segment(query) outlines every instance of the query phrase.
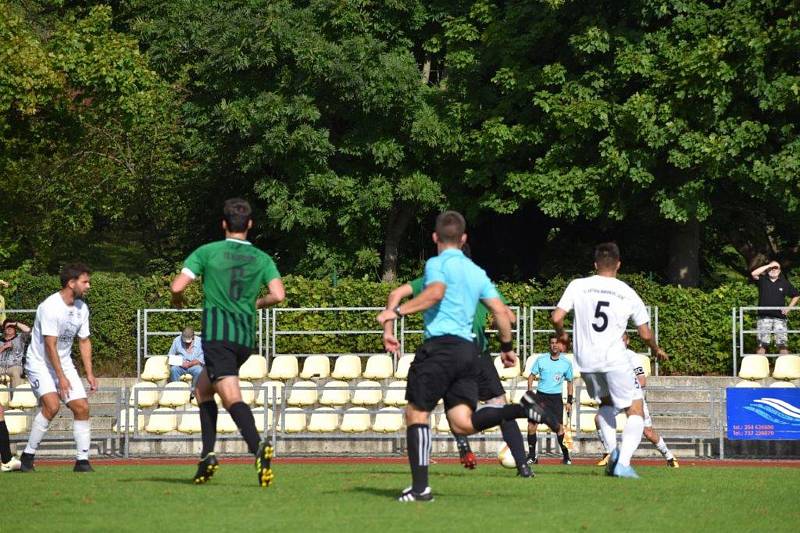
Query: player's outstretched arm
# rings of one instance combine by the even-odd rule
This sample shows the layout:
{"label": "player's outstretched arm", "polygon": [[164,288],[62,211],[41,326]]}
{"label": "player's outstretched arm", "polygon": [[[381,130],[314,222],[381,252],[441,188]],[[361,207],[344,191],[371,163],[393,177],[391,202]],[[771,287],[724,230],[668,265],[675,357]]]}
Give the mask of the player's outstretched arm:
{"label": "player's outstretched arm", "polygon": [[500,298],[486,298],[481,300],[494,316],[494,320],[497,326],[499,339],[501,346],[501,359],[505,367],[510,367],[516,364],[517,358],[512,345],[512,320],[513,312],[504,304]]}
{"label": "player's outstretched arm", "polygon": [[280,303],[285,300],[285,288],[281,278],[272,279],[268,284],[268,293],[267,295],[256,300],[256,308],[266,308]]}
{"label": "player's outstretched arm", "polygon": [[645,323],[637,327],[640,336],[645,343],[650,347],[651,355],[660,361],[665,361],[669,359],[668,354],[663,350],[657,344],[648,323]]}
{"label": "player's outstretched arm", "polygon": [[[393,327],[394,319],[388,319],[383,322],[383,333],[382,338],[385,350],[390,353],[396,353],[400,347],[399,342],[394,334],[394,329]],[[413,292],[413,288],[408,282],[390,292],[387,301],[386,310],[393,310],[400,305],[403,299],[412,296]]]}
{"label": "player's outstretched arm", "polygon": [[182,308],[184,303],[183,296],[183,292],[194,279],[184,272],[180,272],[173,280],[170,286],[170,290],[172,295],[171,302],[173,307]]}
{"label": "player's outstretched arm", "polygon": [[86,378],[90,387],[90,392],[96,391],[98,387],[97,380],[93,373],[92,358],[92,346],[90,338],[86,337],[87,338],[79,338],[78,345],[80,354],[84,369],[86,373]]}
{"label": "player's outstretched arm", "polygon": [[780,267],[780,265],[776,260],[755,269],[751,272],[751,276],[754,280],[758,280],[761,275],[766,271],[774,267]]}
{"label": "player's outstretched arm", "polygon": [[564,327],[564,321],[567,315],[567,311],[558,307],[552,313],[550,319],[555,329],[555,334],[558,339],[564,346],[565,350],[569,348],[569,336]]}
{"label": "player's outstretched arm", "polygon": [[440,302],[444,297],[446,286],[443,282],[433,282],[428,285],[418,296],[401,305],[391,309],[386,309],[379,314],[377,318],[378,322],[382,324],[408,314],[411,314],[426,310]]}

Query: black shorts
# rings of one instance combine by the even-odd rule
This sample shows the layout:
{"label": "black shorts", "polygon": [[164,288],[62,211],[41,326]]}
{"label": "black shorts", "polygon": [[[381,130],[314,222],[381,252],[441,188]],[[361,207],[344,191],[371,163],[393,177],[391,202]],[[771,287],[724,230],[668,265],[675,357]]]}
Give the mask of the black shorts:
{"label": "black shorts", "polygon": [[477,362],[478,380],[478,399],[485,402],[500,396],[505,396],[505,391],[496,369],[494,365],[493,360],[489,355],[484,354],[479,357]]}
{"label": "black shorts", "polygon": [[459,404],[466,404],[474,410],[477,406],[478,392],[477,350],[474,343],[453,335],[445,335],[426,339],[418,349],[409,369],[406,396],[407,401],[422,410],[432,412],[439,400],[444,398],[445,410]]}
{"label": "black shorts", "polygon": [[253,349],[240,344],[227,341],[203,341],[202,345],[204,356],[205,366],[208,376],[212,383],[217,380],[224,377],[234,376],[238,377],[239,369],[249,357]]}
{"label": "black shorts", "polygon": [[[547,424],[554,433],[558,431],[558,425],[560,425],[563,420],[564,406],[562,396],[561,394],[549,394],[538,392],[536,394],[536,400],[539,405],[543,407],[547,416],[544,418],[547,420],[551,420],[553,422]],[[551,424],[556,424],[556,427],[555,427]]]}

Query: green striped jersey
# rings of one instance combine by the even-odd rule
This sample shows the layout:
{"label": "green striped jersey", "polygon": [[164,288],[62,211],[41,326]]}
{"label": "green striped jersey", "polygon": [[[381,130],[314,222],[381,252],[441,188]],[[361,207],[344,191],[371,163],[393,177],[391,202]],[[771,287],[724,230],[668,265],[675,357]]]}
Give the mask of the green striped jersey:
{"label": "green striped jersey", "polygon": [[184,264],[183,272],[192,277],[202,276],[204,296],[202,320],[202,341],[227,341],[250,347],[254,346],[256,308],[255,304],[262,287],[280,275],[272,258],[247,241],[229,238],[201,246],[189,255]]}

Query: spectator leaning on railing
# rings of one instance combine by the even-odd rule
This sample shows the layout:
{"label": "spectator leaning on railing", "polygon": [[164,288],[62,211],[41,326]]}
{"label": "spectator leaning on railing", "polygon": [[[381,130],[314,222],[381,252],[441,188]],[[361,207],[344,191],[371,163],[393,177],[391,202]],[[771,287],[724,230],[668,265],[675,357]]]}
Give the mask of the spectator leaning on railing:
{"label": "spectator leaning on railing", "polygon": [[[781,267],[777,260],[755,269],[751,273],[752,278],[757,282],[759,290],[759,307],[779,307],[783,309],[762,309],[758,310],[757,331],[758,344],[757,353],[764,354],[771,341],[773,333],[780,354],[789,354],[788,346],[787,321],[788,311],[795,305],[800,297],[800,293],[781,273]],[[792,298],[788,307],[784,307],[787,296]]]}
{"label": "spectator leaning on railing", "polygon": [[16,389],[22,381],[23,362],[25,351],[30,341],[30,327],[20,322],[9,319],[3,320],[3,333],[2,344],[0,344],[0,376],[7,375],[10,379],[11,387]]}

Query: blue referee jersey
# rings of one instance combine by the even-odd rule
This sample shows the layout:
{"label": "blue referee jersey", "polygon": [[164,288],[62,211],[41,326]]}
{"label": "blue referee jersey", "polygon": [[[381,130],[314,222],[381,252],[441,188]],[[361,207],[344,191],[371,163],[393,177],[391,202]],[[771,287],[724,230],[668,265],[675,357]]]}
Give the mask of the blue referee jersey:
{"label": "blue referee jersey", "polygon": [[546,394],[561,394],[564,381],[573,381],[573,370],[571,361],[562,355],[556,360],[551,359],[550,353],[540,355],[534,361],[529,370],[531,374],[539,376],[537,391]]}

